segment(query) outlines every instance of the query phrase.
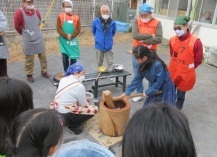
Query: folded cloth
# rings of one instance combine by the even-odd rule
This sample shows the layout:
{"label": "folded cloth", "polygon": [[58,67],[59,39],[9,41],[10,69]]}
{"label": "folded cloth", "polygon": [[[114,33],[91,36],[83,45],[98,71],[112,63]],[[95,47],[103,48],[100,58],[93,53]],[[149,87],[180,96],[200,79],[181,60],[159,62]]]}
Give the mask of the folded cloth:
{"label": "folded cloth", "polygon": [[[67,105],[63,106],[66,108],[64,109],[70,110],[68,111],[74,114],[79,114],[90,115],[94,115],[98,113],[98,107],[94,105],[78,106],[77,104],[73,104],[71,105]],[[58,100],[53,102],[50,105],[50,109],[53,109],[58,108]]]}

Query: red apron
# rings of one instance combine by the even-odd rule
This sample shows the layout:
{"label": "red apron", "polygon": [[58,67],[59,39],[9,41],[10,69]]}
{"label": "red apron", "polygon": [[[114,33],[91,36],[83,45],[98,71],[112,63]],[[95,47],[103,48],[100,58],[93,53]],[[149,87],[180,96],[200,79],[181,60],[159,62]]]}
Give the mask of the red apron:
{"label": "red apron", "polygon": [[[155,34],[156,36],[156,32],[157,26],[159,22],[157,19],[154,19],[147,23],[143,23],[139,17],[137,20],[138,24],[138,27],[139,33],[144,34]],[[135,47],[139,45],[149,46],[149,44],[142,43],[135,39],[133,39],[133,46]],[[151,48],[150,46],[150,50],[156,50],[157,48],[157,44],[153,44]]]}
{"label": "red apron", "polygon": [[171,46],[173,50],[172,58],[171,58],[169,66],[169,70],[171,78],[174,83],[178,88],[179,90],[183,91],[187,91],[192,89],[196,81],[196,76],[194,62],[194,46],[197,39],[195,36],[191,35],[188,39],[184,41],[180,41],[177,36],[175,36],[170,39]]}

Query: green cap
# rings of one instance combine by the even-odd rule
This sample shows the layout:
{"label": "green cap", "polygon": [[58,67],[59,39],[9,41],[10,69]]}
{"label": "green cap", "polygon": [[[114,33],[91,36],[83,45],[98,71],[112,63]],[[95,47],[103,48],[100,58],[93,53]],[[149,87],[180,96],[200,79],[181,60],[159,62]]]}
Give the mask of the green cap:
{"label": "green cap", "polygon": [[191,18],[187,16],[180,16],[176,18],[174,22],[174,25],[185,25],[189,22]]}

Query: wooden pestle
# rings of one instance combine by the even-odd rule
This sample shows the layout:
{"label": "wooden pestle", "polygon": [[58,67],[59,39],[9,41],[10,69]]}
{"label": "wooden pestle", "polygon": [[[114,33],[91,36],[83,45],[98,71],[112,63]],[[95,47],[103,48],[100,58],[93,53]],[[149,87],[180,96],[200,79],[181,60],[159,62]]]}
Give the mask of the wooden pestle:
{"label": "wooden pestle", "polygon": [[103,92],[103,96],[107,105],[107,107],[111,109],[115,109],[115,107],[112,97],[111,92],[108,90],[104,91]]}
{"label": "wooden pestle", "polygon": [[[139,93],[141,94],[135,94],[127,96],[122,97],[118,97],[112,98],[112,101],[124,100],[122,99],[127,98],[142,97],[141,96],[143,97],[143,93]],[[159,91],[155,93],[152,94],[161,94],[162,92],[163,91]]]}

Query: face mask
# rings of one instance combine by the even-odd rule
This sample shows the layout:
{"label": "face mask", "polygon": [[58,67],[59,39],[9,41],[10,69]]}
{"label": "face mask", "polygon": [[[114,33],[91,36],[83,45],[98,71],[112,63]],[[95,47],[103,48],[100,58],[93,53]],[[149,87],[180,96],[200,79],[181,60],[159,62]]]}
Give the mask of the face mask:
{"label": "face mask", "polygon": [[65,8],[65,12],[67,13],[71,13],[72,12],[72,8]]}
{"label": "face mask", "polygon": [[141,19],[143,23],[148,23],[150,20],[150,18],[144,18],[146,19]]}
{"label": "face mask", "polygon": [[34,5],[27,5],[27,9],[31,9],[29,10],[34,9]]}
{"label": "face mask", "polygon": [[109,18],[109,15],[102,15],[102,17],[105,21],[106,20]]}
{"label": "face mask", "polygon": [[182,37],[180,36],[184,35],[185,31],[181,29],[182,30],[176,30],[175,32],[178,37]]}
{"label": "face mask", "polygon": [[85,80],[85,76],[83,75],[79,77],[79,81],[82,82]]}

